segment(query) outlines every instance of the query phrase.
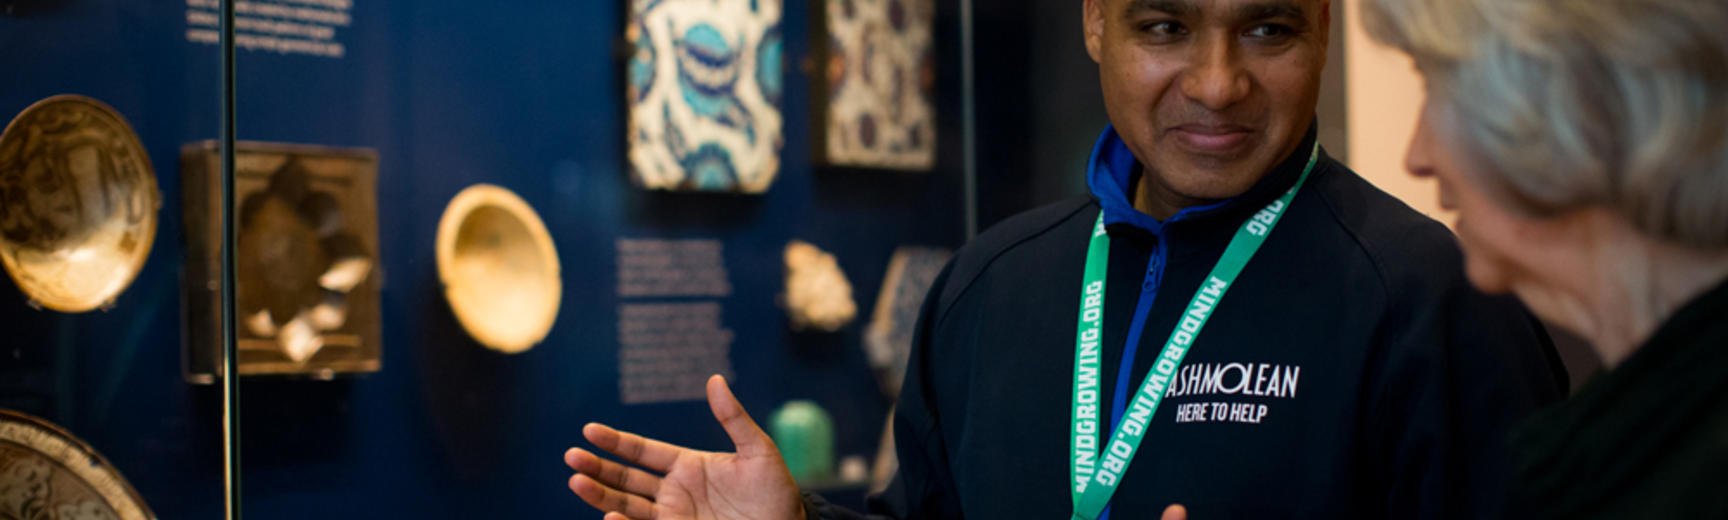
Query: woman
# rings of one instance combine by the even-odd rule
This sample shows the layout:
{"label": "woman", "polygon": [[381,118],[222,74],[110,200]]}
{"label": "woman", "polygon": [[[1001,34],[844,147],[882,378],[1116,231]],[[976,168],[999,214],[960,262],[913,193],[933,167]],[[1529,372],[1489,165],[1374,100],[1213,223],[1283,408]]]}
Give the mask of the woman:
{"label": "woman", "polygon": [[1412,174],[1438,180],[1442,206],[1458,211],[1456,229],[1466,254],[1469,279],[1484,291],[1514,293],[1539,315],[1587,338],[1609,369],[1567,402],[1534,416],[1512,439],[1516,468],[1506,515],[1510,518],[1728,518],[1728,69],[1728,3],[1721,0],[1364,0],[1364,18],[1373,37],[1410,55],[1427,83],[1427,97],[1406,163]]}

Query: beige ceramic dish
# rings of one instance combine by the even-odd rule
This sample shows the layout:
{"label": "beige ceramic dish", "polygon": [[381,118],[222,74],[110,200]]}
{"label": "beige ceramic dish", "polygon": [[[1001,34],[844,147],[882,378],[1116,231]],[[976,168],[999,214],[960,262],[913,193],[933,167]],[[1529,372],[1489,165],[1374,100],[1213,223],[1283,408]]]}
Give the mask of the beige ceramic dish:
{"label": "beige ceramic dish", "polygon": [[161,200],[151,162],[133,129],[114,109],[97,100],[77,95],[60,95],[37,101],[14,118],[0,137],[0,262],[23,292],[36,304],[61,312],[83,312],[109,305],[137,277],[153,245]]}
{"label": "beige ceramic dish", "polygon": [[549,233],[534,209],[511,191],[494,185],[478,184],[463,190],[450,202],[440,221],[436,242],[436,256],[439,275],[452,310],[466,331],[485,347],[506,353],[527,351],[546,337],[556,318],[561,299],[560,261]]}

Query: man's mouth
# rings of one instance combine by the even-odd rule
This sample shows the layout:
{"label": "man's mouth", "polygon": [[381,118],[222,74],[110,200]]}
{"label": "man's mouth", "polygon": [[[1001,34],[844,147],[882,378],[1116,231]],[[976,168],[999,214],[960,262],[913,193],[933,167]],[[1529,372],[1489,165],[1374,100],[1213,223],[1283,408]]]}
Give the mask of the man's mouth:
{"label": "man's mouth", "polygon": [[1170,132],[1183,147],[1195,152],[1210,154],[1225,154],[1236,151],[1246,143],[1253,132],[1250,128],[1241,125],[1223,124],[1184,124],[1171,128]]}

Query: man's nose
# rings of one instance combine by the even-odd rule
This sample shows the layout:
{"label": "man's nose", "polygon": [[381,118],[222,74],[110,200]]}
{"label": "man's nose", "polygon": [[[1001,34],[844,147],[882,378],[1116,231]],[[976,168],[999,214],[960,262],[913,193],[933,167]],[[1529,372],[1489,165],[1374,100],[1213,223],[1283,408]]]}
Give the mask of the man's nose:
{"label": "man's nose", "polygon": [[1215,37],[1195,47],[1193,64],[1181,80],[1181,90],[1185,96],[1213,110],[1223,110],[1246,98],[1251,90],[1251,81],[1239,62],[1237,52],[1225,37]]}

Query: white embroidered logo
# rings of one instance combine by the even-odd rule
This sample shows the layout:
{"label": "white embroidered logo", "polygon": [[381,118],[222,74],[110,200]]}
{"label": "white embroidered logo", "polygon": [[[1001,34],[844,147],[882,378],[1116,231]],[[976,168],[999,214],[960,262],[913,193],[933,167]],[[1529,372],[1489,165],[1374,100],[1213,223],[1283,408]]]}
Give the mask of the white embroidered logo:
{"label": "white embroidered logo", "polygon": [[[1180,397],[1238,395],[1269,398],[1292,399],[1296,398],[1301,370],[1301,366],[1258,363],[1195,363],[1182,366],[1171,382],[1165,394],[1166,398]],[[1174,421],[1178,423],[1225,422],[1260,424],[1270,412],[1270,405],[1261,403],[1216,401],[1178,404]]]}

